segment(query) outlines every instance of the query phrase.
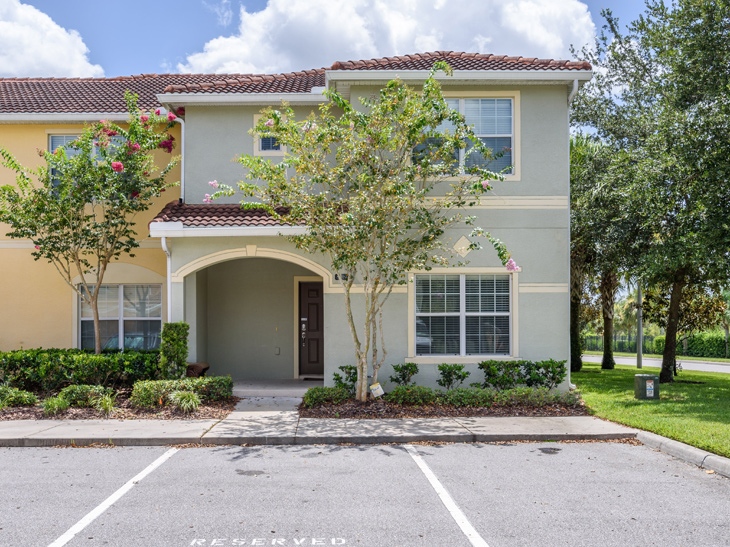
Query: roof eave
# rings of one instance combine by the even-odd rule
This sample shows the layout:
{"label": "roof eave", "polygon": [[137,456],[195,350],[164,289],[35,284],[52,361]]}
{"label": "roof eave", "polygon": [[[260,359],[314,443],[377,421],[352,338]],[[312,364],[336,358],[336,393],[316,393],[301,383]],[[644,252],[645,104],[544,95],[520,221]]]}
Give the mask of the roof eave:
{"label": "roof eave", "polygon": [[216,93],[204,92],[198,93],[194,92],[188,93],[165,93],[156,95],[157,100],[164,105],[219,105],[224,106],[239,105],[279,105],[283,101],[293,104],[318,105],[328,100],[320,91],[307,93]]}
{"label": "roof eave", "polygon": [[79,113],[65,112],[31,113],[23,112],[16,113],[0,113],[0,124],[35,123],[86,123],[95,122],[102,119],[118,122],[128,120],[128,112],[103,112],[93,113],[77,112]]}
{"label": "roof eave", "polygon": [[181,221],[167,222],[156,221],[149,224],[150,237],[167,237],[171,238],[192,237],[249,237],[289,235],[300,235],[306,232],[306,227],[285,225],[277,226],[185,226]]}
{"label": "roof eave", "polygon": [[[519,82],[530,83],[571,83],[575,80],[584,81],[591,80],[594,71],[585,69],[561,70],[525,70],[454,70],[451,76],[441,73],[436,73],[436,79],[443,81],[477,81],[484,84],[491,80],[497,83]],[[326,82],[333,81],[360,81],[371,82],[388,81],[398,78],[405,81],[422,81],[429,77],[430,70],[328,70],[325,74]]]}

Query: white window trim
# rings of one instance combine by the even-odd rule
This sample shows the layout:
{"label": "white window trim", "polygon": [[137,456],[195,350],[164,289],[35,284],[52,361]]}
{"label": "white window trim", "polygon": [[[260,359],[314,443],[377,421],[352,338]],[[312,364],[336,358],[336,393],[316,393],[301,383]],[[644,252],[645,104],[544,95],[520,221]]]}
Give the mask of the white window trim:
{"label": "white window trim", "polygon": [[[451,99],[460,99],[460,112],[463,113],[463,99],[480,98],[507,98],[512,99],[513,108],[512,117],[512,151],[513,173],[504,175],[504,181],[517,181],[521,180],[521,94],[519,90],[509,91],[453,91],[445,90],[443,93],[444,98]],[[460,156],[460,163],[463,162],[463,152]],[[501,135],[488,135],[488,137],[498,137]]]}
{"label": "white window trim", "polygon": [[[253,134],[253,156],[283,157],[286,153],[286,147],[281,144],[280,150],[261,150],[261,136],[257,134]],[[253,128],[257,124],[262,117],[262,114],[254,114],[253,119]]]}
{"label": "white window trim", "polygon": [[[487,359],[500,360],[514,360],[519,358],[518,307],[518,272],[506,272],[504,267],[480,268],[463,267],[459,268],[434,268],[428,271],[408,273],[408,355],[404,361],[419,364],[441,364],[445,362],[463,364],[478,363]],[[495,274],[502,275],[506,274],[510,276],[510,352],[507,356],[503,354],[495,355],[416,355],[416,316],[415,293],[415,275],[429,275],[431,274],[475,275],[484,274]],[[461,334],[462,338],[466,335],[462,327]],[[465,298],[463,291],[460,298]]]}
{"label": "white window trim", "polygon": [[[118,293],[118,301],[119,311],[116,317],[99,316],[100,321],[109,320],[118,321],[118,340],[120,345],[119,350],[123,350],[124,334],[124,320],[145,320],[154,321],[159,320],[162,326],[164,322],[163,317],[164,303],[164,286],[160,283],[134,282],[128,283],[103,283],[101,287],[108,286],[116,286],[119,288]],[[160,286],[162,298],[161,315],[153,317],[124,317],[124,305],[123,292],[124,286],[130,285],[146,285],[150,286],[155,285]],[[78,294],[74,293],[76,302],[77,316],[77,333],[76,348],[82,348],[82,331],[81,326],[82,322],[93,322],[93,318],[83,317],[82,312],[82,305],[81,298]]]}

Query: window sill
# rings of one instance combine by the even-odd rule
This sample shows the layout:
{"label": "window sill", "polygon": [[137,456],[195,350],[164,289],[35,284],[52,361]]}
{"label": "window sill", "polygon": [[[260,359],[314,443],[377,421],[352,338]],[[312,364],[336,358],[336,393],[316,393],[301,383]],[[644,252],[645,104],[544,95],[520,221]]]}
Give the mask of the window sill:
{"label": "window sill", "polygon": [[477,364],[483,361],[487,360],[510,361],[519,360],[519,357],[508,355],[469,355],[465,356],[451,355],[426,355],[422,356],[405,357],[404,363],[427,364],[435,364],[437,365],[445,363],[454,364]]}

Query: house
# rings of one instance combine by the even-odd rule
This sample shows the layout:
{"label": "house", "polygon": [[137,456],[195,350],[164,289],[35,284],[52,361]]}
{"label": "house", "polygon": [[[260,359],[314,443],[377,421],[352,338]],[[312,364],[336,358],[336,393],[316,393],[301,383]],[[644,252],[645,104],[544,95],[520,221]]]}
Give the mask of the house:
{"label": "house", "polygon": [[[323,101],[322,90],[333,88],[354,103],[373,94],[395,76],[418,87],[435,61],[444,60],[455,70],[452,76],[438,76],[450,105],[464,113],[490,148],[508,150],[494,169],[510,168],[503,182],[496,182],[473,212],[478,224],[506,242],[521,271],[507,272],[491,249],[467,253],[469,229],[455,229],[448,235],[456,250],[470,262],[464,267],[409,273],[409,284],[397,287],[386,306],[386,343],[390,363],[415,362],[422,366],[418,382],[435,384],[436,364],[464,363],[470,371],[483,359],[569,359],[569,103],[581,84],[592,77],[588,63],[449,52],[437,52],[352,62],[338,62],[328,68],[274,75],[146,75],[124,78],[73,80],[37,79],[0,79],[0,145],[8,147],[25,163],[32,163],[36,147],[53,146],[53,139],[78,132],[83,122],[123,116],[122,92],[127,88],[140,94],[140,107],[185,108],[176,137],[183,155],[179,200],[161,203],[137,223],[142,236],[149,221],[149,236],[137,257],[115,263],[105,280],[109,285],[107,345],[134,341],[136,331],[152,332],[163,320],[186,320],[190,325],[190,361],[208,361],[212,372],[240,378],[330,378],[340,365],[354,362],[351,338],[343,313],[343,288],[324,257],[303,253],[280,235],[302,229],[280,225],[261,211],[242,210],[233,199],[203,204],[211,179],[234,186],[244,176],[241,166],[231,160],[243,154],[259,154],[275,161],[285,153],[270,139],[256,138],[248,133],[262,109],[287,101],[303,119]],[[0,349],[84,345],[85,312],[50,266],[32,263],[27,243],[0,238],[2,316],[0,320]],[[156,317],[124,317],[125,298],[153,298]]]}

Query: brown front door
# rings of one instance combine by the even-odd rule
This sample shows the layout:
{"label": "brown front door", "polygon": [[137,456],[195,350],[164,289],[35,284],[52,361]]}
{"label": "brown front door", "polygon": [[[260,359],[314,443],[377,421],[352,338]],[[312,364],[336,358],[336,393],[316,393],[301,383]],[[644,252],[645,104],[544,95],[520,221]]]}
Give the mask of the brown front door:
{"label": "brown front door", "polygon": [[298,334],[299,354],[299,375],[324,375],[324,360],[323,356],[324,342],[323,307],[323,284],[319,282],[300,282],[299,287],[299,330]]}

